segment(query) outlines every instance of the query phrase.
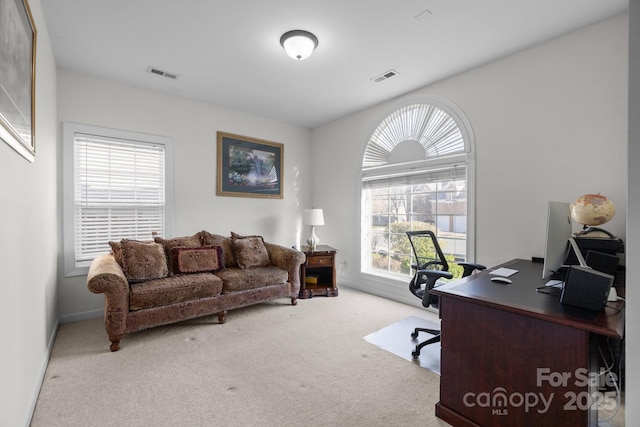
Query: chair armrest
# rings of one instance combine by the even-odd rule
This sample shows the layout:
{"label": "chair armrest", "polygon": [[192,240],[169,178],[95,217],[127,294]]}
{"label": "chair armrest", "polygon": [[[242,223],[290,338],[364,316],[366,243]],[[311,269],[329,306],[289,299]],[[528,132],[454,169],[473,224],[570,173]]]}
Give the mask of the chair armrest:
{"label": "chair armrest", "polygon": [[474,263],[463,262],[457,263],[457,264],[463,267],[463,277],[465,277],[471,274],[475,271],[478,270],[483,270],[487,268],[483,265]]}
{"label": "chair armrest", "polygon": [[433,306],[438,308],[438,296],[430,294],[430,290],[434,288],[437,281],[442,278],[447,279],[453,279],[453,274],[447,271],[433,270],[419,270],[416,272],[416,276],[422,275],[426,276],[426,283],[424,293],[422,297],[422,305],[425,307]]}
{"label": "chair armrest", "polygon": [[[435,283],[440,278],[451,279],[453,278],[453,274],[447,271],[433,270],[418,270],[415,274],[421,275],[425,275],[427,278],[427,284]],[[432,288],[433,286],[429,287]]]}
{"label": "chair armrest", "polygon": [[271,243],[265,242],[265,246],[269,255],[271,264],[287,271],[288,273],[288,280],[291,285],[291,289],[292,297],[298,295],[300,288],[300,266],[305,262],[306,258],[304,253],[295,249]]}

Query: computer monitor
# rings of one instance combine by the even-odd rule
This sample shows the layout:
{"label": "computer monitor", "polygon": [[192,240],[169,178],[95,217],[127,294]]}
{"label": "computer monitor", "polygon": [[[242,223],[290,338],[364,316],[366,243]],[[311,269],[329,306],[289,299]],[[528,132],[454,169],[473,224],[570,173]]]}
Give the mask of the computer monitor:
{"label": "computer monitor", "polygon": [[558,202],[550,201],[548,207],[547,228],[546,233],[544,259],[543,273],[542,278],[547,279],[558,274],[567,257],[568,251],[569,239],[572,238],[572,227],[570,213],[570,204],[566,202]]}

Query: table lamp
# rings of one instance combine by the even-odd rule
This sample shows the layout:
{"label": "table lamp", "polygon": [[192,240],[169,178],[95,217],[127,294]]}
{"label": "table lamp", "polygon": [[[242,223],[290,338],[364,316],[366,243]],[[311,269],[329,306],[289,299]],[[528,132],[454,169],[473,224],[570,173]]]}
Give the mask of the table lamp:
{"label": "table lamp", "polygon": [[305,209],[303,215],[303,224],[311,226],[311,234],[307,241],[308,246],[313,250],[316,249],[319,242],[319,239],[315,233],[315,227],[324,225],[323,209]]}

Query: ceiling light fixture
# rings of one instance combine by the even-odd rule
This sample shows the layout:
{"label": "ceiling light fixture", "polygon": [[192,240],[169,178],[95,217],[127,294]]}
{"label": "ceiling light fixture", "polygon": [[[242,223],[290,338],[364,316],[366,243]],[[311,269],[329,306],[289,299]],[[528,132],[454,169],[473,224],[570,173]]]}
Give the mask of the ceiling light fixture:
{"label": "ceiling light fixture", "polygon": [[283,34],[280,39],[280,43],[286,52],[292,59],[303,60],[309,57],[318,45],[318,38],[313,34],[304,30],[292,30]]}

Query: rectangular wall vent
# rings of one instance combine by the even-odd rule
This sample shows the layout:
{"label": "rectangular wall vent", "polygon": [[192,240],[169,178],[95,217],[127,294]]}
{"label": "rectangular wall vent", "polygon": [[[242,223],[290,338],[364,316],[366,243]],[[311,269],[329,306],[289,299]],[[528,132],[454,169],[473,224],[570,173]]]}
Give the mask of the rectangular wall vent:
{"label": "rectangular wall vent", "polygon": [[389,70],[382,74],[372,78],[370,79],[377,83],[385,80],[395,76],[399,73],[398,72],[394,70]]}
{"label": "rectangular wall vent", "polygon": [[153,67],[149,67],[148,72],[158,75],[166,77],[174,80],[178,79],[179,75],[163,71]]}

